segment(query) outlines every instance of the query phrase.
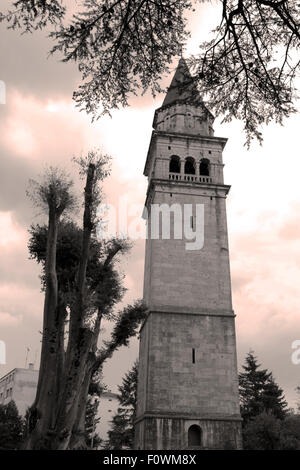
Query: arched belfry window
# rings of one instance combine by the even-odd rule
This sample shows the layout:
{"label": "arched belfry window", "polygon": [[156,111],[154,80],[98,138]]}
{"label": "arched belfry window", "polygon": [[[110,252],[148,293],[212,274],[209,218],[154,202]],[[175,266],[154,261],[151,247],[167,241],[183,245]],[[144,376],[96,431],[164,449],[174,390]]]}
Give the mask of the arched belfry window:
{"label": "arched belfry window", "polygon": [[200,426],[196,425],[191,425],[188,430],[188,447],[200,447],[201,445],[201,440],[202,434]]}
{"label": "arched belfry window", "polygon": [[178,156],[174,155],[172,155],[170,161],[169,167],[169,171],[173,173],[180,173],[180,158]]}
{"label": "arched belfry window", "polygon": [[185,174],[194,175],[195,175],[195,160],[191,157],[187,157],[185,161],[185,171],[184,169]]}
{"label": "arched belfry window", "polygon": [[210,172],[210,163],[208,159],[203,158],[200,162],[200,175],[203,176],[209,176]]}

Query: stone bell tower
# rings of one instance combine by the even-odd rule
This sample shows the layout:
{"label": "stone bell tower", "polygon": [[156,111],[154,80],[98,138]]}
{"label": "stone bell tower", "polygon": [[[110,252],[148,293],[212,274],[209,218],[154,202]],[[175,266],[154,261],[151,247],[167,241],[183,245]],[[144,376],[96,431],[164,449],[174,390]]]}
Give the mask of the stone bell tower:
{"label": "stone bell tower", "polygon": [[[239,406],[234,312],[232,306],[228,243],[225,200],[230,187],[224,184],[222,155],[227,139],[214,136],[213,125],[214,118],[202,101],[195,87],[184,59],[181,59],[162,106],[155,113],[151,140],[144,172],[149,182],[145,206],[148,214],[148,237],[146,244],[144,287],[144,299],[148,308],[148,315],[141,329],[137,410],[135,430],[135,448],[140,449],[241,449],[241,422]],[[182,236],[175,236],[175,225],[171,223],[170,237],[163,236],[163,229],[159,229],[158,236],[154,236],[152,213],[155,207],[170,208],[160,218],[169,215],[172,223],[178,215],[178,209],[182,209],[182,229],[186,228],[187,221],[192,232],[200,227],[199,244],[188,244],[185,229]],[[196,219],[199,214],[203,216],[200,225]],[[185,211],[188,205],[191,209],[186,218]],[[197,207],[203,209],[197,213]]]}

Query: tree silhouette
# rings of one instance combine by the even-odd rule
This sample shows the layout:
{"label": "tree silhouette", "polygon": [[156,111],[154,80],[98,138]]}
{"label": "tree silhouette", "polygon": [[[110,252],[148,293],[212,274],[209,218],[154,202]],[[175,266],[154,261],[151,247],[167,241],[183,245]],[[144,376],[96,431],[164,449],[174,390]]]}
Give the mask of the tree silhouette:
{"label": "tree silhouette", "polygon": [[[14,8],[0,14],[0,21],[7,21],[10,28],[32,31],[50,25],[50,35],[55,43],[50,53],[61,52],[63,62],[76,61],[83,80],[74,96],[77,105],[96,118],[114,108],[127,105],[129,96],[150,89],[154,95],[161,90],[160,79],[167,72],[174,57],[180,55],[189,34],[185,13],[193,10],[193,1],[186,0],[85,0],[82,8],[74,13],[70,23],[63,1],[35,0],[20,0],[13,3]],[[261,126],[273,120],[280,123],[295,110],[293,103],[296,96],[295,81],[299,68],[299,21],[300,5],[294,0],[220,0],[220,24],[213,32],[213,39],[201,45],[201,53],[188,61],[193,71],[193,79],[213,112],[228,121],[235,117],[243,122],[248,146],[253,136],[262,141]],[[210,0],[198,0],[203,3]]]}
{"label": "tree silhouette", "polygon": [[[86,409],[89,394],[104,363],[118,347],[128,345],[130,337],[136,334],[140,323],[145,316],[146,310],[142,302],[137,301],[117,312],[112,312],[113,306],[122,299],[124,288],[115,266],[117,254],[127,253],[130,246],[127,240],[113,238],[108,240],[98,240],[95,235],[98,220],[97,215],[97,207],[101,199],[101,188],[100,183],[107,174],[107,157],[90,151],[85,159],[80,159],[80,172],[85,180],[84,196],[83,227],[79,228],[74,222],[61,219],[67,202],[74,202],[70,191],[71,183],[67,178],[61,178],[59,171],[51,171],[45,181],[33,185],[33,197],[47,210],[49,221],[48,226],[32,226],[29,247],[31,256],[42,264],[42,284],[45,294],[41,363],[36,398],[30,410],[28,420],[28,431],[25,447],[29,449],[77,449],[86,447]],[[98,349],[98,341],[102,318],[111,319],[115,322],[110,339]]]}
{"label": "tree silhouette", "polygon": [[243,419],[243,424],[245,425],[253,418],[263,413],[272,414],[275,418],[282,419],[285,417],[287,404],[284,398],[283,391],[275,381],[271,372],[269,372],[265,369],[261,369],[253,352],[249,352],[246,357],[245,361],[245,365],[243,365],[244,372],[239,374],[239,388],[241,407],[241,415]]}
{"label": "tree silhouette", "polygon": [[23,438],[24,428],[23,418],[19,415],[18,410],[14,401],[10,401],[7,405],[0,405],[0,450],[6,449],[7,450],[12,449],[16,449],[20,447]]}
{"label": "tree silhouette", "polygon": [[115,416],[113,417],[112,424],[112,429],[109,431],[108,436],[107,448],[116,450],[124,448],[130,449],[133,448],[134,442],[134,422],[136,411],[137,389],[138,365],[137,360],[133,367],[124,377],[122,383],[119,387],[119,401],[120,405]]}

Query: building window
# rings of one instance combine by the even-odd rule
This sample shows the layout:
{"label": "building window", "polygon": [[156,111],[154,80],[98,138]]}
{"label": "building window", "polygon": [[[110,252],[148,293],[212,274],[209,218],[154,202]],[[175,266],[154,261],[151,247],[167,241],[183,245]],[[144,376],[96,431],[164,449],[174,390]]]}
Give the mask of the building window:
{"label": "building window", "polygon": [[187,157],[185,161],[185,174],[194,175],[195,175],[195,160],[191,157]]}
{"label": "building window", "polygon": [[174,155],[172,155],[170,161],[169,167],[169,171],[173,173],[180,173],[180,158],[178,156]]}
{"label": "building window", "polygon": [[188,112],[186,115],[185,121],[186,123],[186,127],[191,128],[195,127],[194,126],[194,118],[191,113]]}
{"label": "building window", "polygon": [[209,167],[210,163],[208,159],[203,158],[200,163],[200,175],[203,176],[209,176]]}
{"label": "building window", "polygon": [[165,119],[165,128],[168,129],[170,125],[170,117],[168,114]]}
{"label": "building window", "polygon": [[195,364],[195,350],[193,347],[192,352],[192,363]]}
{"label": "building window", "polygon": [[188,430],[188,447],[200,447],[201,445],[201,430],[200,426],[196,425],[191,425]]}
{"label": "building window", "polygon": [[170,127],[171,129],[175,129],[176,127],[176,115],[175,115],[171,117],[170,122]]}

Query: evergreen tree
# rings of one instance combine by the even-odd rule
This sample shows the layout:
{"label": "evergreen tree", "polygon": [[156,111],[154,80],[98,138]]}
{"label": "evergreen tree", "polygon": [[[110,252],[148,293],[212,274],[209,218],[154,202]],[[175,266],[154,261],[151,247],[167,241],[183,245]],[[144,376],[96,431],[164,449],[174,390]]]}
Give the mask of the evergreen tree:
{"label": "evergreen tree", "polygon": [[117,411],[117,414],[113,417],[112,424],[112,428],[108,434],[109,438],[106,447],[110,449],[116,450],[125,448],[129,449],[133,448],[134,438],[134,422],[136,411],[137,389],[138,367],[137,360],[132,369],[127,373],[123,379],[122,385],[119,386],[119,400],[120,406]]}
{"label": "evergreen tree", "polygon": [[264,406],[264,410],[268,413],[272,413],[276,417],[279,419],[284,419],[287,413],[287,403],[284,396],[283,391],[275,381],[273,375],[271,374],[269,379],[265,385],[263,394],[262,395],[262,401]]}
{"label": "evergreen tree", "polygon": [[272,373],[265,369],[260,369],[260,364],[257,363],[257,359],[251,351],[246,357],[245,365],[243,366],[244,372],[239,374],[239,388],[241,407],[241,414],[244,421],[244,425],[248,423],[250,419],[264,412],[269,414],[273,414],[275,418],[282,419],[285,417],[287,404],[284,398],[283,391],[274,380]]}
{"label": "evergreen tree", "polygon": [[273,415],[264,412],[254,417],[248,422],[246,424],[243,430],[243,448],[246,450],[278,450],[280,447],[280,438],[281,420],[278,419]]}
{"label": "evergreen tree", "polygon": [[23,420],[19,413],[14,401],[10,401],[7,405],[0,405],[0,449],[6,450],[19,448],[23,438],[24,425]]}
{"label": "evergreen tree", "polygon": [[93,399],[89,395],[86,407],[85,424],[86,435],[85,437],[88,448],[95,449],[99,447],[102,441],[100,437],[96,432],[96,427],[100,420],[97,416],[99,404],[99,399]]}
{"label": "evergreen tree", "polygon": [[274,415],[263,412],[250,420],[245,426],[243,430],[243,446],[245,450],[300,450],[300,416],[291,414],[286,416],[283,420],[275,417]]}
{"label": "evergreen tree", "polygon": [[280,450],[300,450],[300,414],[294,414],[296,415],[291,414],[284,419],[281,423],[280,446]]}

